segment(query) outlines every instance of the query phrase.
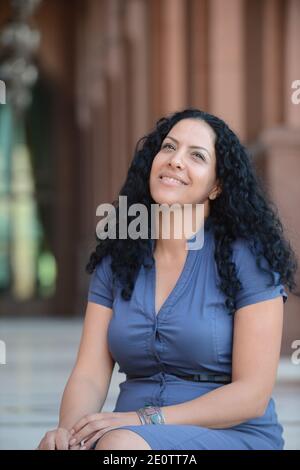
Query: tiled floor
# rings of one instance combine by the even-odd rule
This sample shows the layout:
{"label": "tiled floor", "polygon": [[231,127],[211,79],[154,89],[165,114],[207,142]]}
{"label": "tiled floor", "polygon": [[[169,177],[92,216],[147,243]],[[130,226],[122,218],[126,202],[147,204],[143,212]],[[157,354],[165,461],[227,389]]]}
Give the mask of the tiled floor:
{"label": "tiled floor", "polygon": [[[75,360],[81,332],[82,320],[19,320],[2,320],[0,322],[0,340],[5,341],[7,353],[6,365],[0,365],[0,449],[34,449],[46,431],[56,427],[60,400],[66,382]],[[288,358],[281,361],[279,369],[277,383],[274,390],[273,396],[276,401],[278,416],[284,427],[285,431],[286,449],[300,449],[300,366],[293,365]],[[112,411],[119,390],[118,383],[125,378],[124,374],[120,374],[116,365],[107,399],[102,411]]]}

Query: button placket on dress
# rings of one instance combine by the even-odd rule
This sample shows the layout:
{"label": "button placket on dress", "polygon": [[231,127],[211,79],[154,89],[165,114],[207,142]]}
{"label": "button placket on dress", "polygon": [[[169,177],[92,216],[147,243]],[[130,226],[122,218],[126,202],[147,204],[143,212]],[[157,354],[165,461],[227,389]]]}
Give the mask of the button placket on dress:
{"label": "button placket on dress", "polygon": [[[152,399],[159,405],[161,402],[166,385],[165,373],[167,373],[165,366],[161,359],[161,355],[164,349],[164,345],[160,334],[160,330],[163,325],[168,319],[172,309],[178,298],[183,292],[189,277],[190,273],[195,265],[195,261],[200,250],[188,250],[185,262],[182,270],[172,290],[162,305],[157,314],[155,308],[156,286],[156,270],[155,259],[149,271],[150,281],[150,303],[149,308],[153,324],[149,334],[149,348],[152,352],[157,362],[157,366],[160,371],[152,377],[159,381],[159,387],[157,393],[154,393]],[[154,244],[154,240],[151,240],[151,247],[153,253]]]}
{"label": "button placket on dress", "polygon": [[164,371],[160,371],[160,372],[156,374],[152,377],[159,385],[159,386],[156,391],[156,389],[155,389],[151,399],[152,404],[157,406],[161,406],[166,385],[165,373]]}
{"label": "button placket on dress", "polygon": [[159,353],[161,352],[161,348],[162,344],[160,340],[157,340],[157,335],[159,335],[159,327],[158,323],[155,318],[155,322],[153,325],[153,332],[151,336],[151,339],[152,349],[157,361],[159,367],[162,372],[164,370],[164,366],[161,360]]}
{"label": "button placket on dress", "polygon": [[157,395],[160,400],[166,385],[164,373],[167,372],[164,364],[161,358],[164,348],[163,339],[163,334],[160,336],[160,331],[167,319],[167,315],[171,314],[171,310],[184,289],[195,260],[196,254],[191,251],[195,250],[189,250],[182,270],[178,278],[174,287],[156,315],[155,307],[156,275],[155,263],[153,264],[150,275],[151,277],[151,309],[153,317],[153,331],[151,344],[154,355],[157,361],[158,368],[160,369],[162,375],[159,377],[161,378],[159,394]]}

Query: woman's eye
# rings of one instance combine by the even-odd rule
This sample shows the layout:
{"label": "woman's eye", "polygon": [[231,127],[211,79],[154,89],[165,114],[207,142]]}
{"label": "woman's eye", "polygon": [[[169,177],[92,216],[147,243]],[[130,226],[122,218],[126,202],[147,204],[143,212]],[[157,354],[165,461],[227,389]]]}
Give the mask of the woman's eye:
{"label": "woman's eye", "polygon": [[205,161],[205,157],[203,155],[199,153],[194,153],[192,154],[198,157],[196,158],[200,158]]}
{"label": "woman's eye", "polygon": [[174,148],[171,144],[170,144],[167,143],[163,145],[162,148],[166,148],[167,147],[175,149]]}
{"label": "woman's eye", "polygon": [[[204,162],[206,160],[204,156],[202,154],[198,153],[193,153],[192,155],[198,156],[197,157],[197,159],[201,158]],[[170,145],[172,144],[167,143],[162,145],[162,149],[166,148],[168,148],[166,147],[171,148],[175,150],[174,146]]]}

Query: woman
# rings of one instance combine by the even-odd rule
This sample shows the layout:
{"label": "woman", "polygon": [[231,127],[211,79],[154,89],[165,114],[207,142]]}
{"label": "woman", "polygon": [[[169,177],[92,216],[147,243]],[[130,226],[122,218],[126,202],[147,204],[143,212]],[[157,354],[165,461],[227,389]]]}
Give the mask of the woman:
{"label": "woman", "polygon": [[[296,259],[288,241],[284,237],[281,222],[259,183],[249,156],[237,137],[221,119],[194,108],[189,108],[157,121],[155,129],[139,141],[120,196],[126,196],[128,205],[142,203],[148,208],[149,220],[152,205],[176,205],[178,215],[188,203],[195,221],[197,204],[204,208],[204,221],[196,224],[196,236],[205,235],[202,249],[185,249],[195,234],[190,228],[179,238],[174,236],[178,224],[173,216],[170,221],[170,238],[162,237],[160,213],[155,219],[155,239],[108,238],[100,240],[87,265],[87,271],[93,274],[90,283],[85,321],[77,361],[64,391],[58,428],[47,433],[39,445],[39,449],[210,449],[284,449],[283,428],[278,420],[272,394],[280,353],[284,303],[287,299],[286,286],[292,291],[295,287]],[[113,412],[101,412],[108,390],[115,361],[127,376],[120,386],[120,392]],[[115,203],[117,216],[120,208]]]}

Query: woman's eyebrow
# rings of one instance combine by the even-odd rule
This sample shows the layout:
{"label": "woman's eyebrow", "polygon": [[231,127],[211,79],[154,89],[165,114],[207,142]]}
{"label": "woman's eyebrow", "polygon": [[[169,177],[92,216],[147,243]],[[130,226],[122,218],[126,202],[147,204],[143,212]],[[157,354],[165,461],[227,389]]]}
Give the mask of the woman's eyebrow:
{"label": "woman's eyebrow", "polygon": [[[205,150],[208,154],[210,157],[210,154],[208,150],[204,147],[200,146],[189,146],[189,148],[194,149],[201,149]],[[169,138],[174,141],[174,142],[179,143],[178,140],[173,137],[169,135],[167,136],[166,136],[164,140],[167,138]]]}

